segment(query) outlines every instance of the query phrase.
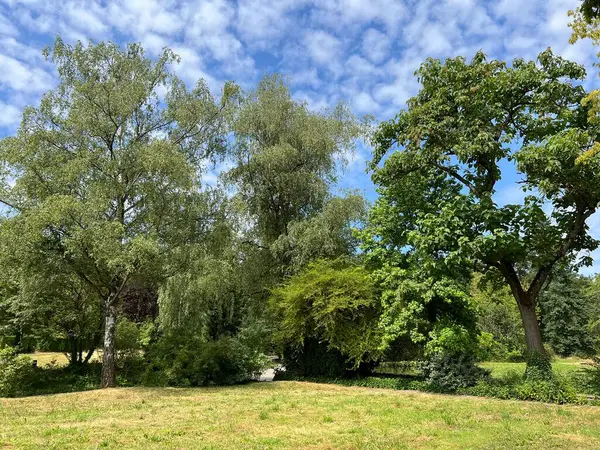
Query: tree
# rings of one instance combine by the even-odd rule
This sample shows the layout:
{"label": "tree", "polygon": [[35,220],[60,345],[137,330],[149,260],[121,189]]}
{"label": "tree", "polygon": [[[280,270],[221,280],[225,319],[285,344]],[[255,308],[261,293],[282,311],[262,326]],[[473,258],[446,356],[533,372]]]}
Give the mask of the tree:
{"label": "tree", "polygon": [[539,300],[542,334],[545,340],[557,354],[564,356],[569,356],[574,354],[587,355],[593,353],[593,341],[589,326],[591,319],[591,305],[585,297],[585,290],[587,286],[587,280],[577,276],[568,268],[553,273],[550,283],[543,290]]}
{"label": "tree", "polygon": [[[580,104],[586,93],[578,82],[585,76],[585,68],[554,55],[548,49],[539,55],[537,63],[516,59],[510,67],[502,61],[488,61],[482,53],[477,53],[470,63],[459,57],[443,62],[429,58],[416,73],[423,86],[418,95],[408,101],[408,108],[393,119],[380,125],[374,137],[375,155],[372,163],[374,181],[380,186],[380,199],[372,214],[376,226],[387,232],[382,239],[373,239],[380,255],[393,251],[421,255],[424,264],[468,267],[486,274],[486,279],[501,277],[510,288],[519,308],[529,356],[528,372],[532,373],[537,360],[545,375],[550,371],[543,345],[536,309],[540,293],[557,262],[575,259],[580,252],[595,249],[599,244],[589,235],[586,221],[597,209],[600,198],[600,157],[589,153],[597,137],[597,127],[587,120],[587,109]],[[520,177],[517,183],[527,194],[522,204],[498,205],[494,199],[498,182],[512,162]],[[576,264],[590,264],[590,258],[583,256]]]}
{"label": "tree", "polygon": [[235,142],[234,153],[236,165],[226,175],[226,180],[235,187],[237,196],[246,207],[256,229],[255,244],[269,246],[281,236],[287,234],[289,225],[293,222],[312,217],[320,212],[331,197],[330,186],[336,179],[337,163],[344,160],[345,153],[353,150],[356,139],[364,135],[365,127],[353,117],[346,105],[338,104],[332,111],[310,112],[305,104],[294,100],[284,79],[279,75],[264,77],[260,82],[257,89],[244,96],[234,124]]}
{"label": "tree", "polygon": [[331,111],[312,112],[302,103],[294,100],[282,76],[274,75],[263,78],[256,89],[240,96],[240,104],[233,121],[234,134],[232,144],[233,167],[221,176],[234,195],[229,199],[221,199],[219,217],[215,219],[214,229],[219,231],[211,236],[210,245],[199,245],[193,249],[185,270],[170,279],[160,291],[160,321],[164,331],[196,334],[206,340],[216,340],[223,336],[234,336],[251,326],[270,328],[265,323],[265,305],[270,289],[318,258],[335,258],[352,253],[357,245],[352,233],[352,226],[362,219],[366,208],[365,201],[360,195],[351,193],[344,197],[334,197],[329,190],[335,178],[338,163],[352,147],[363,128],[342,104]]}
{"label": "tree", "polygon": [[154,61],[146,57],[140,45],[130,43],[124,50],[112,43],[66,45],[58,37],[54,46],[44,52],[57,66],[59,79],[57,88],[45,93],[38,108],[25,108],[18,134],[0,141],[0,153],[6,178],[15,181],[2,187],[0,201],[12,210],[6,225],[14,231],[6,243],[34,272],[40,259],[58,260],[60,269],[94,291],[101,303],[104,334],[101,386],[115,386],[115,331],[120,302],[130,283],[156,282],[165,277],[165,264],[184,244],[202,236],[208,201],[199,188],[199,163],[224,151],[224,115],[234,90],[226,84],[222,103],[216,102],[202,81],[191,91],[169,71],[169,65],[179,59],[167,48]]}
{"label": "tree", "polygon": [[339,376],[349,369],[357,370],[362,363],[368,363],[378,358],[381,338],[381,333],[377,325],[379,320],[380,308],[378,295],[368,272],[361,266],[347,259],[342,258],[334,260],[319,260],[311,263],[303,270],[272,291],[271,306],[278,319],[278,329],[276,333],[276,340],[283,350],[286,367],[289,371],[298,370],[304,375],[320,375],[326,373]]}

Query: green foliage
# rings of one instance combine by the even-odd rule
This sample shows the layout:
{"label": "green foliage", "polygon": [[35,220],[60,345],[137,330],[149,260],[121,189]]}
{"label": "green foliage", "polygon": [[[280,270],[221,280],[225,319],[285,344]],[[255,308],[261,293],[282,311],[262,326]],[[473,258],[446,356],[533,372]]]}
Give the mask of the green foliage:
{"label": "green foliage", "polygon": [[539,304],[542,320],[541,326],[544,339],[556,353],[562,356],[579,355],[588,355],[593,353],[593,339],[589,329],[591,308],[590,302],[585,298],[585,281],[572,273],[567,272],[555,275],[548,286],[542,293]]}
{"label": "green foliage", "polygon": [[[466,395],[504,399],[535,401],[547,403],[568,404],[583,404],[588,403],[587,399],[577,394],[569,380],[559,378],[548,381],[538,381],[526,380],[522,374],[513,374],[500,380],[493,380],[486,377],[478,379],[474,385],[463,387],[459,387],[453,392],[459,395]],[[346,386],[355,386],[373,388],[404,390],[415,390],[427,392],[447,392],[447,389],[442,388],[438,385],[412,377],[375,377],[353,378],[318,377],[304,377],[284,376],[283,379],[336,384]]]}
{"label": "green foliage", "polygon": [[331,259],[346,255],[352,255],[358,246],[354,225],[364,220],[366,213],[366,202],[361,195],[355,193],[342,197],[335,197],[324,203],[320,212],[307,219],[299,221],[294,221],[288,224],[287,233],[281,235],[271,246],[271,251],[277,260],[282,262],[288,275],[294,274],[311,262],[320,258]]}
{"label": "green foliage", "polygon": [[276,340],[282,348],[290,348],[286,355],[296,354],[301,355],[316,343],[322,343],[321,351],[329,350],[340,354],[349,362],[351,367],[358,368],[361,362],[368,362],[378,358],[381,335],[377,326],[380,310],[378,298],[369,273],[362,267],[346,259],[339,259],[334,261],[320,260],[308,265],[306,269],[289,279],[285,284],[274,289],[270,302],[279,326],[276,335]]}
{"label": "green foliage", "polygon": [[541,352],[534,350],[526,350],[524,353],[524,358],[526,362],[526,378],[533,381],[547,381],[553,378],[551,362],[551,356],[546,352]]}
{"label": "green foliage", "polygon": [[506,286],[490,286],[478,281],[482,281],[480,277],[476,277],[473,281],[471,288],[471,294],[477,310],[477,323],[482,332],[491,335],[492,341],[484,348],[480,349],[485,352],[481,355],[481,360],[514,360],[523,361],[524,341],[523,329],[517,305],[509,290]]}
{"label": "green foliage", "polygon": [[480,379],[485,378],[489,375],[489,371],[479,367],[475,364],[476,360],[473,354],[464,353],[451,355],[439,352],[432,354],[425,360],[419,364],[419,369],[427,382],[436,387],[439,391],[453,392],[459,389],[476,385]]}
{"label": "green foliage", "polygon": [[117,330],[116,349],[119,351],[139,351],[147,344],[154,325],[150,322],[146,322],[139,324],[132,321],[122,316],[117,323]]}
{"label": "green foliage", "polygon": [[571,403],[584,403],[584,400],[578,396],[572,385],[565,379],[559,378],[555,378],[551,380],[534,380],[525,378],[521,375],[516,375],[500,380],[481,380],[477,385],[457,391],[462,394],[491,397],[503,399],[538,401],[546,403],[556,403],[560,404]]}
{"label": "green foliage", "polygon": [[[586,75],[583,67],[556,56],[547,50],[540,54],[536,62],[517,59],[509,66],[503,61],[489,60],[480,52],[469,62],[460,57],[441,61],[429,58],[416,73],[423,88],[395,118],[380,125],[374,137],[375,154],[371,165],[380,195],[371,213],[365,248],[371,262],[378,267],[391,267],[387,272],[408,271],[409,277],[429,287],[446,277],[459,285],[469,283],[468,274],[473,270],[485,273],[486,281],[503,279],[527,318],[524,330],[534,350],[543,351],[535,309],[539,294],[557,262],[576,259],[581,251],[596,249],[598,243],[589,233],[586,221],[597,209],[600,199],[600,157],[587,152],[598,136],[598,130],[588,122],[586,108],[581,103],[586,93],[579,81]],[[527,194],[522,204],[498,205],[494,200],[497,182],[502,178],[502,163],[512,161],[523,176],[520,186]],[[384,298],[384,317],[398,303],[394,317],[417,317],[424,308],[409,301],[391,302]],[[401,289],[410,293],[399,298],[432,297],[438,289],[421,289],[422,293],[410,286]],[[458,298],[457,294],[449,292],[439,298]],[[590,264],[590,259],[584,257],[577,264]],[[548,215],[543,208],[546,204],[553,206]]]}
{"label": "green foliage", "polygon": [[600,395],[600,356],[594,356],[590,362],[585,369],[584,374],[584,383],[588,389],[596,395]]}
{"label": "green foliage", "polygon": [[405,270],[386,267],[376,272],[380,285],[383,289],[382,298],[382,313],[380,323],[383,333],[383,349],[394,351],[393,346],[404,338],[409,338],[412,343],[419,345],[423,352],[431,354],[436,353],[458,354],[465,352],[475,352],[479,340],[476,322],[476,311],[464,285],[447,277],[440,276],[428,276],[423,267],[419,268],[417,260],[408,260],[410,269]]}
{"label": "green foliage", "polygon": [[257,89],[242,97],[240,109],[234,122],[236,166],[226,174],[226,180],[236,186],[238,196],[250,215],[256,219],[256,237],[262,245],[269,245],[286,232],[288,224],[311,216],[320,211],[329,196],[329,183],[335,180],[336,160],[344,158],[345,152],[353,149],[355,139],[364,134],[364,128],[354,117],[346,105],[340,104],[330,111],[315,112],[309,111],[306,104],[294,100],[284,78],[275,75],[264,77],[259,83]]}
{"label": "green foliage", "polygon": [[25,395],[29,391],[34,380],[33,377],[34,371],[33,362],[31,358],[25,355],[18,355],[14,349],[10,347],[0,348],[0,397],[11,397]]}
{"label": "green foliage", "polygon": [[225,385],[240,383],[251,379],[259,375],[268,365],[269,361],[263,354],[247,345],[242,338],[223,337],[215,341],[203,341],[194,336],[180,336],[163,336],[149,348],[147,355],[147,368],[141,379],[144,384],[155,385],[184,386]]}

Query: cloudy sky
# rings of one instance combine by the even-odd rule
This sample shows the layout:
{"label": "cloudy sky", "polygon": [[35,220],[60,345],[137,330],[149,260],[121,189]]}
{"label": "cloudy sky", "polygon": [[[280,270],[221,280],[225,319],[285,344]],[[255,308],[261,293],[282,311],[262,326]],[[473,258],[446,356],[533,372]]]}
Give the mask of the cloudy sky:
{"label": "cloudy sky", "polygon": [[[567,11],[577,6],[578,0],[253,0],[193,0],[189,1],[153,0],[0,0],[0,137],[13,133],[18,125],[23,106],[37,103],[42,93],[56,85],[56,75],[52,66],[44,61],[40,51],[58,34],[67,42],[95,40],[139,41],[152,56],[168,45],[182,58],[175,71],[190,85],[202,76],[216,92],[224,80],[234,80],[249,89],[265,73],[280,72],[290,76],[294,95],[314,108],[326,107],[342,99],[349,103],[357,115],[372,114],[380,121],[392,117],[419,88],[412,73],[426,57],[442,58],[460,55],[468,58],[481,49],[490,57],[510,60],[516,57],[532,59],[549,45],[558,54],[586,65],[589,75],[588,87],[598,86],[596,72],[593,67],[595,51],[587,42],[570,45]],[[372,201],[376,195],[364,166],[370,150],[361,146],[340,178],[339,188],[360,188]],[[517,174],[509,174],[500,186],[496,199],[501,203],[518,202],[523,196],[513,182]],[[600,215],[592,217],[593,233],[600,238]],[[598,251],[596,265],[584,272],[600,272],[600,255]]]}

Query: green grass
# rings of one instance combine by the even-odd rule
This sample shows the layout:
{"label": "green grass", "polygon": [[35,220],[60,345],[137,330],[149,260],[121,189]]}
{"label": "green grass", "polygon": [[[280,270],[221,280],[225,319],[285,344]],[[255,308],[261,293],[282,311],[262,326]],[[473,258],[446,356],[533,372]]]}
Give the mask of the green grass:
{"label": "green grass", "polygon": [[[557,358],[552,363],[553,371],[555,374],[568,377],[575,374],[583,369],[588,361],[584,359],[573,357],[567,358]],[[511,373],[525,373],[525,363],[497,362],[485,362],[478,365],[491,370],[491,376],[494,378],[501,378]]]}
{"label": "green grass", "polygon": [[126,388],[13,399],[0,399],[0,447],[17,448],[257,448],[349,448],[386,449],[390,448],[499,449],[537,448],[544,449],[600,448],[600,407],[561,406],[536,403],[429,394],[409,391],[399,391],[292,382],[274,382],[219,388],[173,389]]}

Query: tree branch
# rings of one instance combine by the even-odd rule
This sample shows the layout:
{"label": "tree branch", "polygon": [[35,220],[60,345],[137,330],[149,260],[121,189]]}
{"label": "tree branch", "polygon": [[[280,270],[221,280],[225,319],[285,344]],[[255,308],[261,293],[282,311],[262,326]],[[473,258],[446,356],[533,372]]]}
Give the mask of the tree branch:
{"label": "tree branch", "polygon": [[480,198],[481,194],[474,185],[473,185],[465,178],[455,171],[450,168],[438,163],[434,163],[434,166],[447,173],[459,181],[469,189],[476,197]]}
{"label": "tree branch", "polygon": [[555,264],[569,252],[573,247],[577,238],[579,237],[585,226],[585,221],[594,213],[595,208],[578,207],[577,214],[565,239],[550,262],[541,267],[536,274],[527,292],[533,299],[536,299],[548,278]]}

